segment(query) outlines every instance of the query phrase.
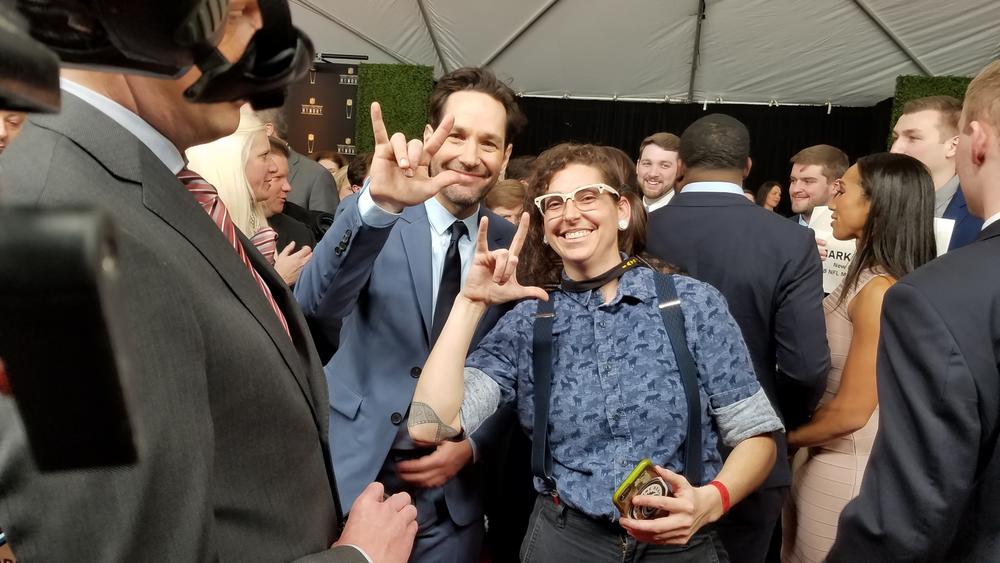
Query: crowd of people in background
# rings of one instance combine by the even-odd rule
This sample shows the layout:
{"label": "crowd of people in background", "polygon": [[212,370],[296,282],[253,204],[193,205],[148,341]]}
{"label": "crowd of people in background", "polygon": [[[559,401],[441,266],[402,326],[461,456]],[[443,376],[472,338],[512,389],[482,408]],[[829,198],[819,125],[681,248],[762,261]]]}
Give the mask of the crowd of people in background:
{"label": "crowd of people in background", "polygon": [[[25,472],[6,480],[0,520],[17,555],[43,560],[79,549],[100,559],[144,558],[136,546],[82,547],[76,538],[45,544],[61,531],[86,529],[75,515],[43,521],[81,488],[151,491],[151,481],[184,474],[175,489],[194,500],[215,478],[230,483],[208,512],[273,511],[267,537],[244,546],[237,516],[220,515],[212,536],[221,559],[294,559],[334,545],[344,561],[507,561],[995,561],[1000,389],[995,351],[1000,188],[1000,65],[992,63],[972,82],[964,101],[939,95],[908,102],[894,127],[891,151],[850,159],[836,147],[819,143],[789,156],[789,180],[744,186],[752,165],[749,130],[734,117],[709,113],[677,133],[653,132],[635,145],[635,160],[621,148],[566,142],[533,156],[511,156],[526,122],[511,88],[484,68],[462,68],[440,77],[430,98],[430,123],[423,140],[385,131],[379,104],[372,104],[375,150],[349,158],[328,150],[302,156],[291,147],[281,110],[227,112],[227,122],[202,132],[176,134],[121,93],[116,77],[79,70],[68,75],[70,131],[18,114],[0,114],[0,152],[17,200],[39,203],[37,151],[62,134],[87,147],[73,127],[114,129],[127,155],[149,146],[166,192],[198,202],[112,204],[127,233],[125,272],[143,268],[142,280],[170,271],[167,294],[155,298],[137,281],[135,310],[159,315],[181,302],[166,330],[132,327],[153,353],[138,367],[168,379],[175,369],[204,373],[201,356],[234,369],[195,398],[160,404],[161,395],[146,395],[139,405],[163,410],[152,426],[166,440],[222,431],[241,446],[212,464],[205,452],[190,452],[202,461],[64,483],[26,468],[23,442],[0,456],[0,473]],[[225,254],[231,280],[217,284],[194,252],[171,253],[178,235],[155,224],[169,205],[208,212],[184,238],[226,235],[205,252]],[[857,242],[849,267],[834,291],[824,295],[822,265],[827,244],[809,228],[818,206],[830,207],[834,239]],[[645,457],[672,494],[634,497],[655,516],[644,520],[617,510],[611,493]],[[290,413],[253,448],[243,451],[261,420],[214,418],[214,408]],[[256,305],[252,316],[238,307],[204,319],[197,302],[231,286]],[[95,185],[109,180],[84,148],[69,157]],[[164,541],[163,558],[200,559],[209,547]],[[936,258],[934,218],[955,221],[945,255]],[[173,521],[165,526],[199,537],[201,525]],[[261,483],[274,478],[287,493],[271,499]],[[201,422],[170,434],[175,415]],[[289,407],[287,397],[309,395],[309,409]],[[347,529],[334,538],[339,512],[350,509]],[[787,197],[794,216],[774,212]],[[272,376],[282,370],[293,374],[279,385]],[[169,364],[182,347],[186,364]],[[273,370],[248,382],[241,374]],[[119,183],[133,168],[112,171]],[[257,404],[262,388],[276,397]]]}

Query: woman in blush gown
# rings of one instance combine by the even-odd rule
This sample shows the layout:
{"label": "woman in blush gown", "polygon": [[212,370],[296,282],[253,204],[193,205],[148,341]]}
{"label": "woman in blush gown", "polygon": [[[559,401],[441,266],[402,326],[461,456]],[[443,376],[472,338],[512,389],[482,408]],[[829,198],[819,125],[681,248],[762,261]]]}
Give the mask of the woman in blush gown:
{"label": "woman in blush gown", "polygon": [[932,179],[922,164],[909,156],[881,153],[861,158],[838,182],[830,207],[833,211],[833,236],[840,240],[857,239],[857,249],[846,276],[840,286],[823,301],[832,363],[826,390],[812,421],[788,433],[788,446],[799,449],[793,467],[793,486],[783,514],[782,562],[823,562],[835,539],[839,515],[848,502],[858,494],[878,426],[878,406],[876,386],[876,354],[879,336],[879,322],[884,294],[896,280],[935,257],[933,226],[934,190]]}

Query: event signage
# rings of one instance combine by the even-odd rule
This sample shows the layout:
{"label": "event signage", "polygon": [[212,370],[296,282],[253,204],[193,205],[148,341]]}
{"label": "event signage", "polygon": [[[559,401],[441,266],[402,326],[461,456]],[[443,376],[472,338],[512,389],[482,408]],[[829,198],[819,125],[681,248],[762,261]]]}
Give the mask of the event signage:
{"label": "event signage", "polygon": [[357,63],[336,63],[316,62],[310,70],[307,78],[290,86],[284,108],[288,123],[288,143],[298,152],[308,156],[320,151],[330,150],[348,156],[357,155],[357,150],[354,145],[355,121],[355,104],[358,93]]}
{"label": "event signage", "polygon": [[[816,238],[825,241],[826,257],[822,264],[823,270],[823,288],[825,293],[832,293],[846,275],[856,250],[856,240],[841,241],[833,237],[832,228],[832,210],[826,206],[817,206],[812,213],[809,226],[815,233]],[[934,218],[934,228],[937,256],[944,254],[947,250],[954,227],[955,221],[951,219]]]}

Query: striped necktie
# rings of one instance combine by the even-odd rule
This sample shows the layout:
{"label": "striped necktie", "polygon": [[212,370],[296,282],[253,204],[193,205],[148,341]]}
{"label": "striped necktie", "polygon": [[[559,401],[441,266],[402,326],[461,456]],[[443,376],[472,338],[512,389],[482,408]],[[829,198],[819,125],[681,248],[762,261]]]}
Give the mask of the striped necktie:
{"label": "striped necktie", "polygon": [[275,264],[277,248],[277,241],[278,233],[271,227],[267,226],[259,229],[249,240],[268,261],[272,266]]}
{"label": "striped necktie", "polygon": [[269,288],[251,263],[244,248],[236,235],[236,228],[225,206],[216,189],[199,175],[185,167],[176,175],[215,223],[227,241],[234,249],[270,304],[286,333],[290,336],[290,332],[286,319],[277,304]]}

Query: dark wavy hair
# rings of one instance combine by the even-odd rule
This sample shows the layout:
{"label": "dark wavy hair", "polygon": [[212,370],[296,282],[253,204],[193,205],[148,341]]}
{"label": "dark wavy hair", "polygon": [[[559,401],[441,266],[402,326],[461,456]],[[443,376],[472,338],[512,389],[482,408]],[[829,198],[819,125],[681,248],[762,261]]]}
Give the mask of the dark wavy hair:
{"label": "dark wavy hair", "polygon": [[774,187],[782,188],[781,184],[776,181],[765,181],[758,189],[755,194],[755,203],[759,206],[763,206],[765,203],[769,194]]}
{"label": "dark wavy hair", "polygon": [[857,163],[862,191],[870,205],[862,236],[857,242],[857,250],[846,275],[840,301],[856,286],[862,272],[870,268],[878,268],[898,280],[937,256],[933,226],[935,193],[933,181],[925,166],[913,157],[900,154],[878,153],[858,159]]}
{"label": "dark wavy hair", "polygon": [[481,67],[464,67],[452,71],[442,76],[437,82],[431,94],[429,103],[430,125],[435,128],[439,125],[444,116],[443,111],[448,98],[453,93],[461,91],[469,91],[487,94],[504,106],[506,117],[505,145],[510,145],[515,137],[525,125],[527,120],[517,102],[516,94],[508,85],[497,78],[491,70]]}
{"label": "dark wavy hair", "polygon": [[[627,229],[619,234],[618,241],[619,250],[629,256],[642,256],[653,268],[672,274],[674,269],[661,261],[643,255],[646,242],[646,227],[645,216],[640,197],[627,187],[622,167],[616,158],[605,147],[586,144],[562,143],[543,152],[536,160],[525,192],[524,209],[529,212],[531,221],[527,237],[519,259],[518,277],[522,284],[538,286],[550,290],[559,285],[563,267],[561,257],[548,245],[543,243],[544,231],[544,219],[534,202],[534,198],[545,193],[553,176],[571,164],[580,164],[592,167],[600,172],[603,182],[613,187],[628,199],[634,210]],[[642,213],[637,217],[636,208]]]}

